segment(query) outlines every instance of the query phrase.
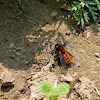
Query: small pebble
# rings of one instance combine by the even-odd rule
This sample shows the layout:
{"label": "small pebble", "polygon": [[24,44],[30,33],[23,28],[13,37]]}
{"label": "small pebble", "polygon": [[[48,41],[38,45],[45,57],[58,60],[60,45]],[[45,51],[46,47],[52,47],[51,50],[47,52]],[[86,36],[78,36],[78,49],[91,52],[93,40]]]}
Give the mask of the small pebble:
{"label": "small pebble", "polygon": [[11,43],[10,46],[11,48],[14,47],[14,43]]}

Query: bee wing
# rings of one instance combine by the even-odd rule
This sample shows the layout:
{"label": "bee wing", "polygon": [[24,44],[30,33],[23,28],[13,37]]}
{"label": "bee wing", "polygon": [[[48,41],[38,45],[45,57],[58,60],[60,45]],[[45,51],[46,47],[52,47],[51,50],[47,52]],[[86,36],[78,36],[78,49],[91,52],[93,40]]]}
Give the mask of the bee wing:
{"label": "bee wing", "polygon": [[64,66],[66,65],[66,63],[63,58],[63,54],[59,51],[59,54],[61,65]]}

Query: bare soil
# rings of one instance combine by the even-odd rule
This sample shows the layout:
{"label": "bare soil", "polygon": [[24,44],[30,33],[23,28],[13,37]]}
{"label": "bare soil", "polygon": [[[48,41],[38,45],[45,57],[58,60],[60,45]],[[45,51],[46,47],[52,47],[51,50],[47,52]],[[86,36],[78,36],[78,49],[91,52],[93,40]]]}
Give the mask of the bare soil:
{"label": "bare soil", "polygon": [[[47,80],[53,84],[57,82],[58,84],[62,82],[70,82],[74,80],[80,73],[92,68],[98,65],[97,68],[85,74],[80,77],[78,82],[75,84],[74,89],[70,95],[68,99],[65,95],[61,95],[57,100],[100,100],[100,95],[98,91],[100,91],[100,24],[98,19],[96,23],[86,26],[81,29],[77,26],[75,20],[70,17],[70,12],[61,10],[63,4],[59,2],[52,0],[22,0],[23,12],[19,19],[14,19],[19,11],[17,0],[4,0],[6,1],[1,0],[0,3],[0,73],[6,71],[11,72],[14,79],[13,86],[6,86],[8,87],[3,86],[1,76],[0,77],[1,82],[0,83],[1,88],[0,93],[0,100],[48,100],[39,90],[40,81]],[[60,67],[55,59],[55,55],[54,51],[56,43],[63,44],[66,49],[70,54],[72,60],[70,64],[65,67]],[[50,15],[55,11],[59,12],[54,18]]]}

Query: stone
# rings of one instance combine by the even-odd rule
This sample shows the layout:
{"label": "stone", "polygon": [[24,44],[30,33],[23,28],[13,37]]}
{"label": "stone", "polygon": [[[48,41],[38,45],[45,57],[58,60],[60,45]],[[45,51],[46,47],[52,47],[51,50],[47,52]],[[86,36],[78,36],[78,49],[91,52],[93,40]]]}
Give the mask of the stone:
{"label": "stone", "polygon": [[11,43],[10,46],[11,48],[14,47],[14,43]]}
{"label": "stone", "polygon": [[9,85],[13,85],[14,79],[14,78],[11,72],[10,72],[6,70],[0,73],[0,80],[1,80],[3,85],[8,86]]}

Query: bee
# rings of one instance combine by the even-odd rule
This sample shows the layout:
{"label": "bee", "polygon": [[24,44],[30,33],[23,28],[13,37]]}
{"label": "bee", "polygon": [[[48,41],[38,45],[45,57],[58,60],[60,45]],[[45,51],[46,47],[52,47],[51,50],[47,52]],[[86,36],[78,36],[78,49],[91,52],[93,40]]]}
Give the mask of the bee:
{"label": "bee", "polygon": [[71,62],[71,58],[69,54],[70,53],[66,53],[65,48],[62,46],[57,44],[56,46],[55,46],[58,58],[58,62],[59,60],[62,66],[63,66],[70,63]]}

